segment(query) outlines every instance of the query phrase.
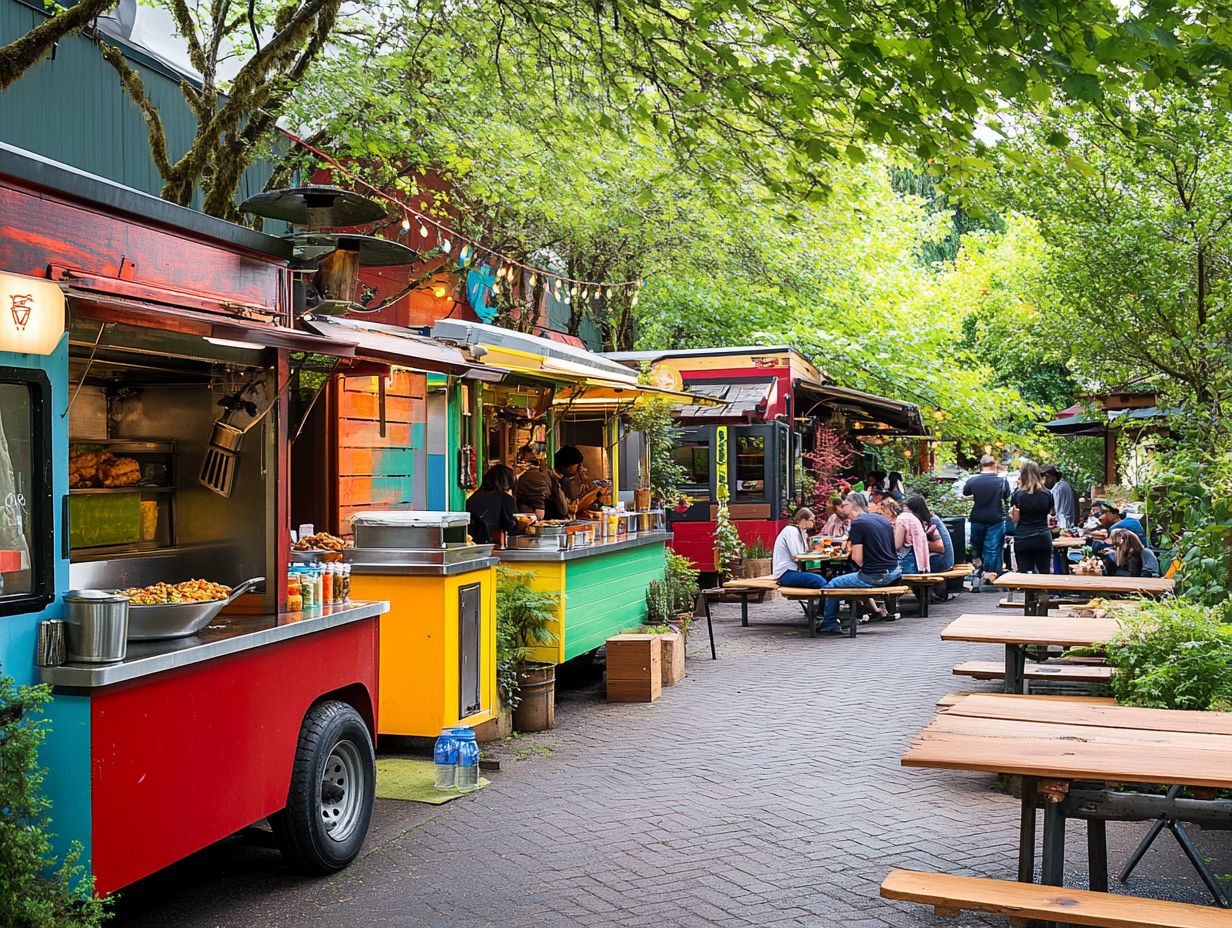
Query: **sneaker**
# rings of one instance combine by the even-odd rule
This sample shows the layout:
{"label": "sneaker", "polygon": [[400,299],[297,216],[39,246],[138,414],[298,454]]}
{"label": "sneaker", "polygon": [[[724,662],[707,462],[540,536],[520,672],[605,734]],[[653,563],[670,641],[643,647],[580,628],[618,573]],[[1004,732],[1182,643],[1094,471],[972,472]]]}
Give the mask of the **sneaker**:
{"label": "sneaker", "polygon": [[901,612],[895,612],[893,613],[888,613],[883,619],[883,621],[892,622],[898,621],[901,617]]}
{"label": "sneaker", "polygon": [[865,613],[867,614],[861,614],[859,618],[859,624],[866,624],[870,622],[872,618],[872,615]]}
{"label": "sneaker", "polygon": [[818,626],[817,629],[818,634],[833,635],[843,634],[843,629],[839,624],[835,623],[836,624],[823,624]]}

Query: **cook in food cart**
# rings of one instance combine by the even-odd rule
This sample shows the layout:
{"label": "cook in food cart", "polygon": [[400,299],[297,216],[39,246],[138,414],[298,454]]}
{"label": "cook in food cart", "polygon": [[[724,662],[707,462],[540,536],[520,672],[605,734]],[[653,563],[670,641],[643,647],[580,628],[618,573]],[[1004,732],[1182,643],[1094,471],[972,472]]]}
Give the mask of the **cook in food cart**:
{"label": "cook in food cart", "polygon": [[524,449],[523,459],[530,465],[517,480],[515,491],[515,499],[518,511],[533,514],[539,520],[559,520],[568,518],[568,501],[564,493],[560,476],[549,468],[528,449]]}
{"label": "cook in food cart", "polygon": [[556,453],[555,462],[556,471],[560,475],[563,490],[573,512],[595,511],[601,508],[600,496],[605,488],[605,482],[591,479],[586,471],[582,452],[576,447],[568,445],[560,448]]}
{"label": "cook in food cart", "polygon": [[504,464],[498,463],[489,468],[479,488],[467,499],[466,510],[471,516],[469,534],[475,544],[488,544],[497,543],[501,535],[514,531],[516,527],[514,492],[516,481],[513,469]]}

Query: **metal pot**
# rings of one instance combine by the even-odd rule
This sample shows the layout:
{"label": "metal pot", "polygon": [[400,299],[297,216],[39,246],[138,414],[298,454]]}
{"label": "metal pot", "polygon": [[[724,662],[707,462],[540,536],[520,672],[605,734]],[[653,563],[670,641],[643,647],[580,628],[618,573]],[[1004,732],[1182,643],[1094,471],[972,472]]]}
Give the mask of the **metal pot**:
{"label": "metal pot", "polygon": [[129,598],[120,594],[98,590],[80,590],[67,592],[64,597],[67,611],[67,657],[70,662],[95,663],[109,663],[123,660],[126,652],[129,612]]}

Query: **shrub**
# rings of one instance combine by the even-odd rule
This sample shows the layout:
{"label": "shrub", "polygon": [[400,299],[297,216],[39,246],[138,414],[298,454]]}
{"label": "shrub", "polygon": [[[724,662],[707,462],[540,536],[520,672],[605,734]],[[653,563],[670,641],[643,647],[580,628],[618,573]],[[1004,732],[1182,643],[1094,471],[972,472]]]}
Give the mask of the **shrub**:
{"label": "shrub", "polygon": [[1117,670],[1111,682],[1113,692],[1119,702],[1133,706],[1176,709],[1229,711],[1232,707],[1232,626],[1224,624],[1224,609],[1171,600],[1166,602],[1145,605],[1139,617],[1124,620],[1122,633],[1106,644],[1108,663]]}
{"label": "shrub", "polygon": [[670,610],[673,614],[685,611],[692,611],[699,588],[699,572],[693,568],[689,558],[668,550],[666,556],[665,580],[667,584],[670,601]]}
{"label": "shrub", "polygon": [[972,508],[974,500],[970,497],[964,497],[956,490],[957,482],[934,479],[935,474],[926,474],[908,478],[905,487],[907,495],[922,495],[926,501],[931,513],[941,516],[968,516]]}
{"label": "shrub", "polygon": [[517,708],[520,701],[518,673],[527,661],[532,647],[553,644],[556,639],[549,626],[556,618],[559,601],[559,594],[534,590],[531,585],[534,576],[533,572],[520,572],[499,566],[497,573],[496,619],[497,627],[496,657],[498,690],[502,703],[509,708]]}
{"label": "shrub", "polygon": [[50,804],[40,790],[46,771],[38,765],[37,751],[49,728],[42,712],[51,695],[48,686],[18,687],[10,677],[0,675],[0,925],[22,928],[95,928],[109,916],[104,902],[93,898],[93,881],[80,863],[81,848],[76,843],[63,860],[58,862],[50,850]]}

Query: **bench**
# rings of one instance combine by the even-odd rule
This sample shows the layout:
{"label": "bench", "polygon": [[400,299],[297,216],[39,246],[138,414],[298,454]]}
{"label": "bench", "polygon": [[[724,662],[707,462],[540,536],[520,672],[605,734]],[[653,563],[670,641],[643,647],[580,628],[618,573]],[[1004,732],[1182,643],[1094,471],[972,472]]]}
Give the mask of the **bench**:
{"label": "bench", "polygon": [[744,628],[748,626],[748,600],[751,595],[763,595],[768,591],[776,591],[788,599],[800,603],[804,609],[811,637],[815,637],[817,623],[821,610],[822,598],[836,598],[850,603],[851,619],[848,629],[848,637],[855,637],[859,620],[855,605],[858,601],[874,597],[885,597],[888,601],[888,610],[895,611],[897,597],[909,593],[911,589],[903,584],[876,588],[847,588],[823,589],[788,587],[780,586],[772,576],[726,581],[722,589],[741,595],[741,623]]}
{"label": "bench", "polygon": [[[1116,700],[1112,697],[1077,695],[1034,695],[1033,699],[1055,699],[1064,700],[1075,704],[1090,705],[1114,705]],[[939,711],[945,711],[951,708],[964,698],[971,695],[987,695],[989,691],[954,691],[944,695],[937,700],[936,707]]]}
{"label": "bench", "polygon": [[968,564],[959,564],[948,570],[914,574],[904,574],[900,580],[911,588],[919,603],[918,616],[923,617],[928,617],[931,588],[935,586],[943,586],[951,579],[963,579],[969,576],[973,568]]}
{"label": "bench", "polygon": [[[1023,676],[1026,682],[1048,680],[1056,682],[1099,684],[1108,684],[1115,669],[1106,665],[1083,663],[1026,663]],[[968,661],[953,667],[953,674],[980,680],[1004,680],[1005,666],[1003,662],[991,661]]]}
{"label": "bench", "polygon": [[848,603],[850,614],[850,620],[847,632],[849,637],[855,638],[859,622],[857,603],[870,598],[885,598],[888,611],[897,617],[897,598],[910,592],[909,586],[898,584],[883,587],[863,588],[836,588],[811,591],[820,594],[821,599],[837,599]]}
{"label": "bench", "polygon": [[931,905],[938,916],[957,916],[963,911],[983,912],[1005,915],[1016,925],[1032,920],[1109,928],[1228,928],[1229,914],[1224,910],[1213,907],[1003,880],[895,869],[885,878],[880,891],[883,898]]}

